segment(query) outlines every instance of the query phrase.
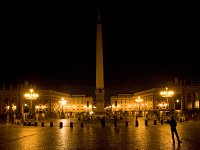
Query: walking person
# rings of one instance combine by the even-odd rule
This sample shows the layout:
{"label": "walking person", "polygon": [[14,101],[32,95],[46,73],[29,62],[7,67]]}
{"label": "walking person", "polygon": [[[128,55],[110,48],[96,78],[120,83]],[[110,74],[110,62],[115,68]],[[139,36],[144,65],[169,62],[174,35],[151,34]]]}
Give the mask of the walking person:
{"label": "walking person", "polygon": [[172,138],[174,145],[175,143],[174,134],[175,132],[178,142],[179,146],[181,142],[182,144],[182,141],[180,141],[176,127],[177,125],[176,119],[175,121],[174,116],[171,116],[171,120],[169,122],[171,129]]}

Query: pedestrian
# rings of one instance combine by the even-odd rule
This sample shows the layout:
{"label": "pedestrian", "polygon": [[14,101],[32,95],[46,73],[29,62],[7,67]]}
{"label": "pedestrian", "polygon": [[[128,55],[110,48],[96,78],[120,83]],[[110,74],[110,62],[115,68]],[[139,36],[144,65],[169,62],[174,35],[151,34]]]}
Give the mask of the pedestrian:
{"label": "pedestrian", "polygon": [[180,141],[176,127],[177,125],[176,119],[175,121],[174,116],[171,116],[171,120],[169,122],[171,129],[171,131],[173,143],[175,143],[174,134],[175,132],[178,142],[179,146],[181,142],[182,144],[182,141]]}

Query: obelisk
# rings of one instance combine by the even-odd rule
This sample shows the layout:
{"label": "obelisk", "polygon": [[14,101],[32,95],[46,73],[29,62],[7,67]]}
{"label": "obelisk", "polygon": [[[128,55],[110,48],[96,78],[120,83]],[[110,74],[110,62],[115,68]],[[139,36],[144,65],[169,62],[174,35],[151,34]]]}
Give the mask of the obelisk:
{"label": "obelisk", "polygon": [[100,113],[98,114],[105,112],[104,109],[104,94],[105,96],[104,89],[104,77],[103,60],[103,50],[102,33],[102,20],[101,15],[99,10],[98,13],[98,18],[96,32],[96,94],[96,113]]}

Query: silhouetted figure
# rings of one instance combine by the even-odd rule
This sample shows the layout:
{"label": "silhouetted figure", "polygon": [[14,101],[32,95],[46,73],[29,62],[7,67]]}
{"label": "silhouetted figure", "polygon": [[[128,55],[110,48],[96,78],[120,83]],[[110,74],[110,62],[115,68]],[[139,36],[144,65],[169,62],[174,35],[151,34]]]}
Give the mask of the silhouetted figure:
{"label": "silhouetted figure", "polygon": [[173,143],[175,143],[174,137],[174,133],[175,133],[178,141],[178,144],[182,143],[179,138],[178,133],[176,129],[177,123],[175,119],[174,120],[174,116],[172,116],[170,121],[169,122],[169,123],[171,127],[171,131]]}

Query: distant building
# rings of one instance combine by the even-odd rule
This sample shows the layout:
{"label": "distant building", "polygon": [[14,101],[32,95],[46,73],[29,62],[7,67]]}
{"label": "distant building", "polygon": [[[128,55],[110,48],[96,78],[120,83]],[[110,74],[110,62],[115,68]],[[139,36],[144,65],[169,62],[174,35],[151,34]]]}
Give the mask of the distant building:
{"label": "distant building", "polygon": [[134,101],[132,100],[133,94],[119,94],[116,96],[112,96],[111,98],[111,102],[112,112],[123,111],[121,112],[126,111],[133,111]]}
{"label": "distant building", "polygon": [[[67,117],[77,117],[77,115],[81,113],[84,114],[92,112],[93,103],[93,99],[92,97],[88,97],[85,95],[72,95],[65,93],[55,91],[51,90],[42,90],[29,86],[25,85],[27,86],[21,84],[21,87],[13,88],[11,85],[10,88],[5,88],[5,84],[1,90],[0,88],[0,115],[2,116],[8,113],[11,117],[13,113],[14,114],[19,114],[23,116],[29,113],[31,108],[33,113],[47,117],[58,118],[60,118],[61,114],[61,112],[64,112],[66,118]],[[35,92],[40,96],[35,100],[30,100],[25,98],[25,93],[29,92],[30,87],[31,88],[35,89]],[[65,105],[62,106],[61,102],[62,98],[66,101]]]}
{"label": "distant building", "polygon": [[[15,87],[11,85],[6,88],[5,83],[1,89],[0,87],[0,112],[1,120],[3,116],[7,116],[20,115],[22,119],[26,119],[26,115],[30,113],[38,114],[39,120],[42,115],[45,119],[49,118],[61,118],[63,113],[65,118],[72,117],[81,117],[86,116],[95,112],[94,99],[90,97],[83,94],[79,95],[71,95],[69,94],[51,90],[44,90],[38,89],[31,85],[26,84]],[[166,87],[174,92],[173,96],[167,98],[160,95],[161,91],[165,90],[165,87],[159,88],[154,88],[130,94],[120,94],[111,97],[111,106],[106,108],[114,114],[122,114],[125,112],[133,116],[140,112],[144,115],[149,112],[171,110],[181,111],[194,110],[200,110],[200,84],[198,83],[191,82],[191,84],[187,84],[182,82],[177,82],[171,83]],[[25,98],[25,93],[29,92],[30,88],[36,89],[34,91],[40,96],[35,100],[30,100]],[[62,105],[62,98],[66,102]]]}
{"label": "distant building", "polygon": [[[112,96],[111,99],[112,112],[114,113],[118,113],[128,111],[129,113],[133,113],[139,111],[139,110],[144,112],[151,111],[175,110],[179,111],[188,110],[199,110],[200,108],[200,84],[198,83],[194,84],[192,81],[191,84],[182,84],[182,82],[181,81],[179,85],[176,80],[173,85],[172,83],[168,86],[167,87],[175,93],[172,97],[165,98],[167,97],[162,97],[160,94],[161,91],[165,90],[165,87],[161,88],[154,88],[147,90],[138,92],[131,94],[119,94],[116,96]],[[142,100],[141,101],[137,101],[138,97]]]}

